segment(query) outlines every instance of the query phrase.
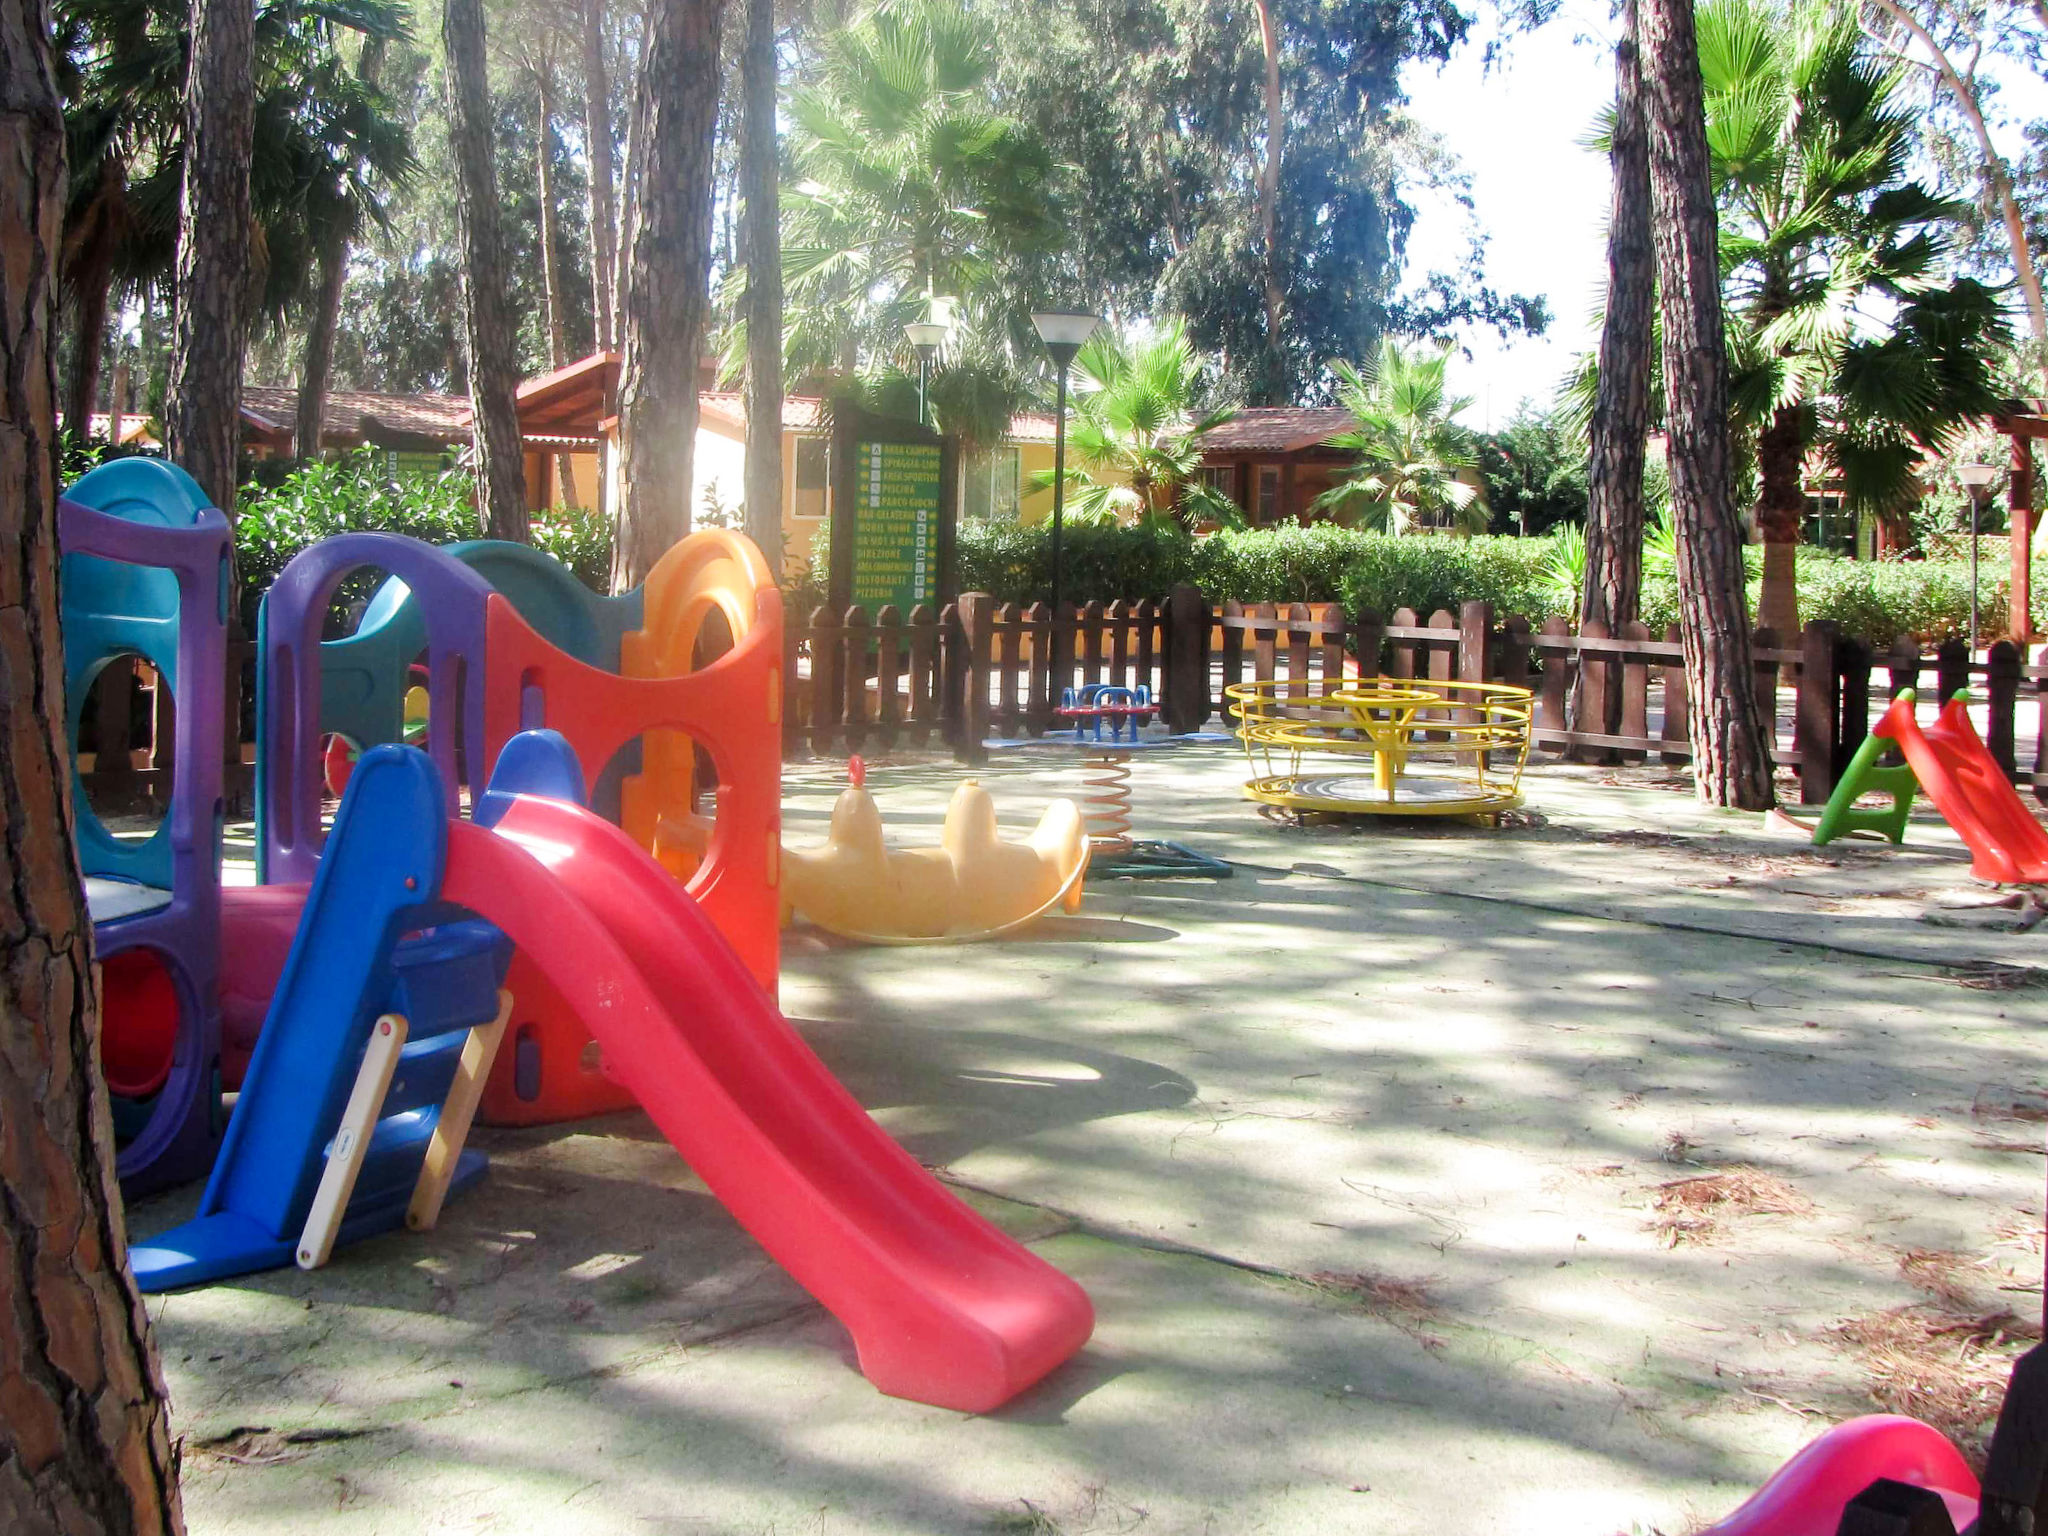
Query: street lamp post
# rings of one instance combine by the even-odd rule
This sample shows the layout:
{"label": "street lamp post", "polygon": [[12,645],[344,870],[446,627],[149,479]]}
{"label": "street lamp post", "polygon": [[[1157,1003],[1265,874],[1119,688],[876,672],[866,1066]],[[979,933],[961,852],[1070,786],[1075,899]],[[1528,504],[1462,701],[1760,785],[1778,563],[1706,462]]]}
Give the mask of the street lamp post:
{"label": "street lamp post", "polygon": [[921,427],[929,427],[927,396],[929,369],[939,350],[949,335],[951,327],[941,321],[928,320],[907,323],[904,328],[905,334],[919,356],[919,423]]}
{"label": "street lamp post", "polygon": [[1980,462],[1971,462],[1958,465],[1958,476],[1969,495],[1971,504],[1970,537],[1970,650],[1973,658],[1978,648],[1979,636],[1978,546],[1981,509],[1987,496],[1995,484],[2000,472],[1995,466]]}
{"label": "street lamp post", "polygon": [[1052,515],[1051,606],[1053,623],[1058,623],[1061,592],[1061,551],[1064,497],[1064,443],[1069,369],[1076,354],[1099,324],[1099,318],[1093,314],[1057,311],[1033,312],[1031,319],[1057,369],[1057,406],[1056,410],[1054,502]]}

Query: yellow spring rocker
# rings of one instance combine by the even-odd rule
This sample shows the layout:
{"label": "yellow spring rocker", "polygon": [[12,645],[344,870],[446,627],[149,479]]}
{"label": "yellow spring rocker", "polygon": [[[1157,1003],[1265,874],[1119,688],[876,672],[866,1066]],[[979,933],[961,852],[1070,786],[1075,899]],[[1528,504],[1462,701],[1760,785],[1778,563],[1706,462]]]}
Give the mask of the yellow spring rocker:
{"label": "yellow spring rocker", "polygon": [[835,803],[826,843],[813,849],[784,849],[783,887],[785,906],[832,933],[862,942],[893,945],[987,939],[1014,930],[1059,905],[1071,914],[1080,904],[1090,845],[1078,810],[1070,799],[1052,802],[1027,842],[1005,842],[999,834],[993,800],[976,780],[962,782],[949,805],[937,848],[888,849],[879,807],[864,786],[864,766],[857,757],[849,768],[853,781]]}
{"label": "yellow spring rocker", "polygon": [[1299,814],[1459,816],[1490,822],[1522,803],[1519,780],[1526,762],[1533,705],[1531,690],[1504,684],[1378,677],[1315,695],[1287,679],[1240,683],[1226,689],[1232,719],[1254,775],[1243,788],[1246,797]]}
{"label": "yellow spring rocker", "polygon": [[[965,781],[954,791],[936,848],[889,849],[879,808],[864,784],[865,766],[857,756],[848,765],[852,781],[835,803],[826,841],[813,848],[782,848],[783,920],[798,914],[836,936],[874,945],[956,943],[995,938],[1021,927],[1058,906],[1071,914],[1079,909],[1091,846],[1079,811],[1071,800],[1054,800],[1027,841],[1004,841],[999,832],[993,799],[976,780]],[[679,873],[708,840],[709,820],[665,818],[658,829],[656,856]]]}

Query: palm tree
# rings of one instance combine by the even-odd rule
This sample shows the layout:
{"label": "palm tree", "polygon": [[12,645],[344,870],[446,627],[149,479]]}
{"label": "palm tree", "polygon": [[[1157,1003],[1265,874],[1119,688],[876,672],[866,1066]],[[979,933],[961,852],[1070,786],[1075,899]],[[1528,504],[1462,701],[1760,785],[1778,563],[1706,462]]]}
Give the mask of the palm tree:
{"label": "palm tree", "polygon": [[1948,275],[1952,241],[1969,212],[1907,177],[1914,130],[1898,82],[1859,30],[1855,8],[1835,0],[1715,0],[1699,12],[1697,25],[1708,139],[1720,214],[1719,249],[1727,311],[1732,425],[1756,467],[1755,515],[1766,545],[1760,621],[1785,634],[1796,628],[1795,553],[1805,513],[1804,478],[1810,467],[1841,477],[1847,507],[1893,517],[1913,495],[1912,471],[1926,450],[1947,444],[1963,423],[1995,406],[1990,358],[2008,335],[1999,299],[1980,282]]}
{"label": "palm tree", "polygon": [[[64,241],[64,281],[76,315],[67,411],[80,438],[97,389],[101,335],[111,297],[169,287],[176,254],[184,156],[183,94],[189,44],[189,7],[174,0],[62,0],[55,9],[59,86],[64,99],[71,177]],[[384,195],[411,172],[410,131],[395,105],[368,77],[373,71],[346,67],[338,45],[345,30],[362,34],[365,59],[406,32],[404,7],[396,0],[270,0],[253,19],[254,126],[249,201],[257,227],[255,311],[273,319],[318,293],[317,266],[335,231],[382,220]]]}
{"label": "palm tree", "polygon": [[[1234,416],[1235,406],[1216,397],[1215,370],[1193,348],[1182,321],[1173,318],[1146,340],[1131,342],[1100,330],[1075,357],[1080,379],[1068,444],[1076,466],[1068,471],[1067,515],[1079,523],[1127,523],[1173,519],[1190,528],[1201,522],[1239,523],[1243,514],[1233,501],[1201,478],[1201,436]],[[1054,482],[1050,471],[1033,474],[1033,484],[1042,488]]]}
{"label": "palm tree", "polygon": [[1477,533],[1485,530],[1489,516],[1477,486],[1463,476],[1477,465],[1468,432],[1453,419],[1472,404],[1469,397],[1451,397],[1447,385],[1449,350],[1406,349],[1390,336],[1363,369],[1337,362],[1339,402],[1354,416],[1354,428],[1329,440],[1331,445],[1357,453],[1357,462],[1344,478],[1313,501],[1312,508],[1367,528],[1399,534],[1414,530]]}
{"label": "palm tree", "polygon": [[787,293],[786,356],[792,375],[828,370],[850,371],[866,357],[898,352],[904,322],[921,318],[932,295],[971,297],[987,287],[1002,257],[1055,247],[1062,228],[1052,208],[1053,159],[1038,135],[991,105],[997,52],[991,24],[954,0],[901,0],[869,9],[846,28],[825,34],[822,73],[816,85],[794,92],[789,101],[790,143],[800,180],[784,196],[783,273]]}

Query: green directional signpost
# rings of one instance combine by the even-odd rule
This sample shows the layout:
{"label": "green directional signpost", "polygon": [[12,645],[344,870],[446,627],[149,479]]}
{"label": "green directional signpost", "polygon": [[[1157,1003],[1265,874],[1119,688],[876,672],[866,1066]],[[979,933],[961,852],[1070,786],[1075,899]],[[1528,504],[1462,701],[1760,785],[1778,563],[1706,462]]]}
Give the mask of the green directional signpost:
{"label": "green directional signpost", "polygon": [[926,601],[936,589],[940,478],[940,447],[936,444],[860,440],[854,450],[854,501],[858,510],[854,543],[851,600],[873,611],[892,603],[906,616],[916,604]]}
{"label": "green directional signpost", "polygon": [[952,444],[911,424],[848,413],[834,425],[830,601],[839,614],[857,603],[874,618],[884,606],[894,606],[904,620],[918,604],[950,601],[955,464]]}

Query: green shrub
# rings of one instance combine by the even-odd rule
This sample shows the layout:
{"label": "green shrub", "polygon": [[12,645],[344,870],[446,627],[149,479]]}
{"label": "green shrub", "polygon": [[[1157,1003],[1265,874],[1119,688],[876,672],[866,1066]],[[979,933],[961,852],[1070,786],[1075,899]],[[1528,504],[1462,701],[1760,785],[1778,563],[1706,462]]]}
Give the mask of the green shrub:
{"label": "green shrub", "polygon": [[[1969,570],[1967,561],[1903,560],[1855,561],[1821,549],[1803,547],[1799,552],[1798,605],[1802,625],[1819,620],[1835,621],[1843,634],[1883,650],[1901,635],[1910,635],[1929,645],[1969,633]],[[1984,561],[1979,580],[1980,634],[2001,635],[2006,625],[2008,575],[2002,560],[1997,566]],[[1670,572],[1646,574],[1642,600],[1643,619],[1657,634],[1678,620],[1675,578]],[[1747,602],[1753,614],[1761,592],[1760,558],[1750,558],[1748,564]],[[2048,601],[2036,599],[2037,614],[2048,614]],[[1761,551],[1752,546],[1744,554],[1758,557]]]}
{"label": "green shrub", "polygon": [[[370,531],[405,535],[436,545],[483,537],[473,474],[462,468],[390,478],[378,449],[366,447],[331,461],[305,462],[269,486],[255,480],[243,486],[236,528],[237,563],[244,586],[244,619],[253,634],[256,604],[283,567],[310,545],[343,532]],[[532,544],[570,567],[585,584],[600,592],[607,589],[611,557],[610,528],[601,513],[559,506],[534,516]],[[364,597],[377,578],[352,577],[335,596],[340,608]]]}

